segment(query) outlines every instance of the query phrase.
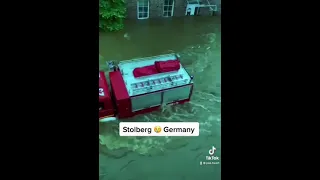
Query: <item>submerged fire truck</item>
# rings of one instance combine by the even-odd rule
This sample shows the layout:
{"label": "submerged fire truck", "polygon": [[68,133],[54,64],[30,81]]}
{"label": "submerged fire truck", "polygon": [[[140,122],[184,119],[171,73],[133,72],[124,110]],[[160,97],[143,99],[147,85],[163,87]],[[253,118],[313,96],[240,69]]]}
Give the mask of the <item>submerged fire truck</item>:
{"label": "submerged fire truck", "polygon": [[99,71],[99,121],[104,122],[113,121],[119,119],[132,117],[136,115],[150,112],[159,109],[164,104],[181,104],[190,100],[193,88],[193,76],[190,76],[184,67],[180,64],[180,56],[177,54],[167,54],[156,56],[122,61],[115,65],[111,62],[109,62],[109,66],[112,70],[109,74],[109,79],[107,80],[104,72]]}

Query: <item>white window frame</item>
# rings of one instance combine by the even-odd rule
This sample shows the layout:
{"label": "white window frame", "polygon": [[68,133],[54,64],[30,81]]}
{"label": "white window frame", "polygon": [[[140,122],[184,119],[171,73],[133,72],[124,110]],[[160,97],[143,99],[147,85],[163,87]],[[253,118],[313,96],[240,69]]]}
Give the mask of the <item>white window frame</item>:
{"label": "white window frame", "polygon": [[[149,5],[149,0],[146,2],[148,3],[147,6],[145,4],[142,6],[141,7],[148,7],[148,11],[146,12],[142,11],[144,12],[140,12],[139,10],[139,6],[140,7],[139,1],[141,1],[141,0],[138,0],[137,1],[137,18],[140,19],[148,19],[149,17],[150,6]],[[139,14],[142,13],[147,13],[147,17],[139,17]],[[146,0],[142,0],[142,1],[144,1]]]}
{"label": "white window frame", "polygon": [[[174,10],[174,6],[175,2],[176,1],[172,0],[172,4],[171,6],[170,3],[171,0],[168,0],[169,4],[165,4],[165,0],[163,6],[163,17],[173,17]],[[172,6],[171,15],[171,16],[166,15],[168,16],[165,16],[165,12],[169,12],[171,12],[167,10],[167,11],[165,9],[166,5],[167,7]]]}

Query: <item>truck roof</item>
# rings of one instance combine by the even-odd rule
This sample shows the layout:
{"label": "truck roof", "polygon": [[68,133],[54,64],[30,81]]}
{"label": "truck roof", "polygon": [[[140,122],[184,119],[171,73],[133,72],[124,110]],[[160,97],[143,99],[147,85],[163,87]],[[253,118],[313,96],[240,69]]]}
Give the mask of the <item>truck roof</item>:
{"label": "truck roof", "polygon": [[[129,96],[134,96],[138,95],[157,91],[176,87],[192,83],[191,80],[192,80],[189,74],[181,64],[177,55],[178,54],[166,54],[162,55],[135,59],[123,61],[119,62],[118,66],[120,71],[126,88]],[[145,67],[155,65],[156,61],[157,62],[171,61],[178,60],[180,67],[177,71],[166,72],[162,73],[155,73],[147,76],[139,77],[135,77],[133,71],[137,68]]]}

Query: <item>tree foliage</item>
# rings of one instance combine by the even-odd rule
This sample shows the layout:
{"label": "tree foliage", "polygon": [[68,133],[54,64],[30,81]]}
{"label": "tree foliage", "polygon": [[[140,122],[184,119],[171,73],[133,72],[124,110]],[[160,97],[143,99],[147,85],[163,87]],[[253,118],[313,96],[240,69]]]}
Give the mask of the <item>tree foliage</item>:
{"label": "tree foliage", "polygon": [[124,25],[124,20],[126,13],[125,1],[123,0],[99,0],[99,29],[103,31],[117,31],[123,29]]}

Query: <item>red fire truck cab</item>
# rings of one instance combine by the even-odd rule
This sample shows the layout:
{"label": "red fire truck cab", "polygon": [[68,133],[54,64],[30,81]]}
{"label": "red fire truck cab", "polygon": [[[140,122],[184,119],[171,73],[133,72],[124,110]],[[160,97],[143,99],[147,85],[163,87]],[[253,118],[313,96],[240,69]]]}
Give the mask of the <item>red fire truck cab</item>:
{"label": "red fire truck cab", "polygon": [[166,54],[157,56],[122,61],[116,66],[112,67],[113,71],[109,72],[109,77],[110,83],[108,83],[104,72],[99,72],[99,116],[100,122],[105,122],[119,119],[132,117],[138,114],[144,114],[159,109],[162,104],[181,104],[190,100],[193,88],[193,77],[189,75],[185,68],[180,63],[179,55],[175,54]]}

